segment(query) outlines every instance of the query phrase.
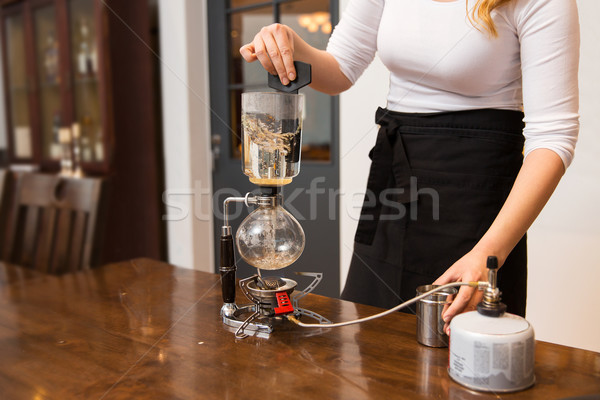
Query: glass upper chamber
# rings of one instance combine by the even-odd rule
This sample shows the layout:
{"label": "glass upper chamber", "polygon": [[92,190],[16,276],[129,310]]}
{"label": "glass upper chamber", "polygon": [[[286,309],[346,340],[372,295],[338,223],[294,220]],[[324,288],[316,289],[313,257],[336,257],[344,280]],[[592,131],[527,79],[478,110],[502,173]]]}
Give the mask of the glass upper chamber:
{"label": "glass upper chamber", "polygon": [[296,261],[302,253],[305,245],[305,237],[302,227],[294,217],[277,203],[270,206],[260,206],[246,217],[237,230],[236,236],[237,248],[242,258],[249,264],[257,268],[268,270],[276,270],[286,267]]}
{"label": "glass upper chamber", "polygon": [[300,170],[301,135],[304,105],[304,95],[275,92],[250,92],[242,94],[242,166],[244,174],[248,176],[252,183],[262,186],[281,186],[290,183]]}

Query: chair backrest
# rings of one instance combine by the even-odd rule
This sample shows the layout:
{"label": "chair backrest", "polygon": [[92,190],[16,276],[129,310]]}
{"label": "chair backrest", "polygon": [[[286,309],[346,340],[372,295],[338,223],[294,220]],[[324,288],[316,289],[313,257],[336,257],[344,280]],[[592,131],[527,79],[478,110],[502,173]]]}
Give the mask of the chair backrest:
{"label": "chair backrest", "polygon": [[4,169],[0,169],[0,199],[2,199],[4,191],[4,186],[6,178],[7,172],[8,171]]}
{"label": "chair backrest", "polygon": [[10,173],[5,169],[0,169],[0,212],[7,204],[7,194],[8,190],[7,189],[9,177],[10,177]]}
{"label": "chair backrest", "polygon": [[[13,192],[13,174],[10,170],[4,169],[0,169],[0,244],[4,243],[4,239],[6,236],[7,224],[7,220],[8,214],[10,210],[11,200],[11,195]],[[1,258],[1,247],[0,249],[0,260]]]}
{"label": "chair backrest", "polygon": [[97,225],[103,182],[102,178],[70,178],[54,175],[31,173],[21,173],[15,180],[14,197],[8,214],[6,236],[2,245],[2,260],[48,273],[58,274],[90,267],[94,256]]}

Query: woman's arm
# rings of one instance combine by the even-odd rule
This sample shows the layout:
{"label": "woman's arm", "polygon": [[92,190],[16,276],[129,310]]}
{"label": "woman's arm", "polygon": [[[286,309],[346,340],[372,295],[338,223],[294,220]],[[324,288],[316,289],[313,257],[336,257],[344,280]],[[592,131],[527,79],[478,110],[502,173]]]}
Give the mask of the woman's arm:
{"label": "woman's arm", "polygon": [[310,86],[314,89],[331,95],[335,95],[350,88],[352,84],[349,80],[341,71],[338,63],[334,57],[328,52],[314,48],[307,43],[292,29],[282,24],[274,24],[261,29],[252,42],[241,47],[240,52],[244,59],[249,62],[259,61],[268,72],[274,75],[278,75],[282,83],[287,85],[290,80],[294,80],[296,72],[293,65],[294,60],[302,61],[312,65],[312,82]]}
{"label": "woman's arm", "polygon": [[[500,267],[504,262],[509,254],[526,232],[540,212],[550,197],[564,173],[564,165],[562,160],[554,151],[546,149],[538,149],[531,152],[525,160],[512,189],[503,207],[487,232],[472,250],[451,266],[434,284],[438,285],[458,281],[487,281],[486,261],[488,256],[493,255],[497,257]],[[464,311],[474,310],[482,296],[481,292],[477,293],[475,288],[462,287],[453,303],[446,311],[443,316],[444,321],[448,322],[456,315]]]}
{"label": "woman's arm", "polygon": [[[537,0],[529,2],[512,2],[513,11],[507,13],[519,36],[525,128],[523,132],[525,139],[524,153],[525,159],[512,189],[504,205],[490,228],[473,249],[448,269],[435,283],[439,284],[455,281],[487,280],[486,262],[487,256],[494,255],[498,257],[499,265],[503,264],[509,254],[533,222],[551,195],[572,159],[579,130],[578,97],[579,29],[577,8],[575,1],[553,0]],[[483,295],[463,286],[453,304],[444,312],[444,321],[449,322],[453,316],[475,306]]]}
{"label": "woman's arm", "polygon": [[241,47],[240,52],[246,61],[251,62],[258,60],[268,72],[279,77],[284,85],[295,78],[294,59],[312,64],[312,88],[334,96],[350,88],[375,57],[379,24],[384,5],[384,0],[351,0],[344,11],[343,17],[334,30],[327,47],[327,51],[317,49],[309,45],[294,31],[285,25],[275,24],[263,28],[254,38],[252,42]]}

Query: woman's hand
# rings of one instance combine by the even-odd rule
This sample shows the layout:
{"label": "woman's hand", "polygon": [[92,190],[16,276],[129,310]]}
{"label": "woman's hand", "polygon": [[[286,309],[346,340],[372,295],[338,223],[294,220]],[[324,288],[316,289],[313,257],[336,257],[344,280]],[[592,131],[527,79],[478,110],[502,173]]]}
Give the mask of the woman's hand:
{"label": "woman's hand", "polygon": [[282,83],[286,85],[296,77],[296,72],[293,64],[294,58],[294,44],[295,32],[290,28],[285,25],[279,24],[272,24],[261,29],[259,33],[255,36],[252,42],[245,45],[240,48],[240,52],[243,58],[248,62],[253,62],[258,59],[264,68],[272,75],[278,75]]}
{"label": "woman's hand", "polygon": [[[450,268],[433,283],[435,285],[441,285],[453,282],[487,281],[487,277],[488,273],[486,265],[487,257],[491,254],[486,254],[474,249],[454,263]],[[454,316],[463,312],[476,310],[477,305],[482,299],[483,293],[472,287],[466,286],[462,286],[451,305],[443,311],[442,316],[445,322],[444,331],[448,334],[449,323]]]}
{"label": "woman's hand", "polygon": [[312,65],[312,80],[310,87],[318,91],[332,95],[336,95],[346,90],[352,86],[351,82],[341,71],[337,60],[329,53],[324,50],[320,50],[307,43],[294,31],[286,25],[278,24],[272,24],[261,29],[252,42],[240,47],[240,53],[247,62],[259,61],[270,74],[278,76],[283,85],[287,85],[296,78],[296,71],[293,63],[295,59]]}

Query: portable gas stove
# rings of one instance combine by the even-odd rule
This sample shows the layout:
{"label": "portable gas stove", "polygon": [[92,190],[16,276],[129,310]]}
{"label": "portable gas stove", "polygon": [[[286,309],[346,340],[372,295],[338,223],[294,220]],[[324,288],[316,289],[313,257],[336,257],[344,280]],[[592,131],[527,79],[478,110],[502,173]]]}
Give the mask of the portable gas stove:
{"label": "portable gas stove", "polygon": [[262,277],[256,275],[240,280],[239,285],[243,293],[252,303],[238,307],[235,303],[224,303],[221,312],[224,324],[236,329],[235,334],[236,338],[243,338],[253,335],[260,337],[268,337],[275,326],[285,322],[285,316],[291,314],[298,318],[302,316],[306,316],[314,319],[321,323],[330,323],[330,321],[318,314],[306,309],[299,307],[299,300],[314,289],[322,279],[322,273],[297,272],[297,275],[312,277],[313,281],[303,290],[293,295],[297,284],[294,280],[276,277]]}

